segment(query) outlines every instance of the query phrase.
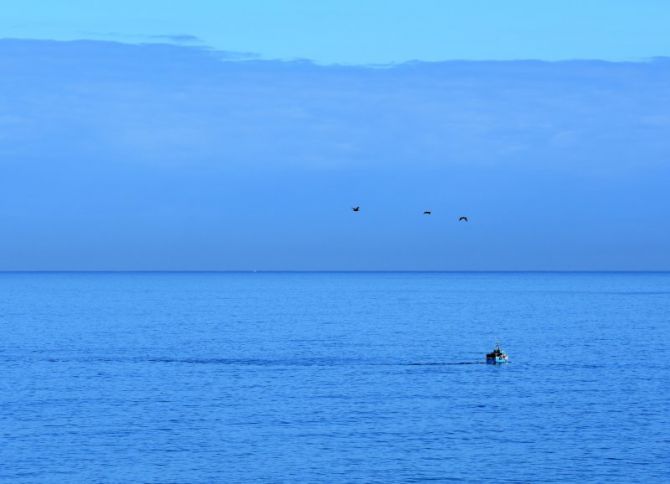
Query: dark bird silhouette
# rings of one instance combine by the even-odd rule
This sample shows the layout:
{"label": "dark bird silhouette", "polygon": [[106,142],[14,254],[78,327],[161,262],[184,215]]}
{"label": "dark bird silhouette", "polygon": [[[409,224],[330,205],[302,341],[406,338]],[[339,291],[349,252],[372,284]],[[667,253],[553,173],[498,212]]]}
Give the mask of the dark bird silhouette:
{"label": "dark bird silhouette", "polygon": [[426,215],[431,215],[432,213],[432,211],[424,211],[423,214]]}
{"label": "dark bird silhouette", "polygon": [[462,216],[458,218],[459,222],[462,221],[468,222],[468,217],[464,216]]}
{"label": "dark bird silhouette", "polygon": [[360,211],[360,207],[358,206],[354,207],[352,209],[353,212],[358,212]]}

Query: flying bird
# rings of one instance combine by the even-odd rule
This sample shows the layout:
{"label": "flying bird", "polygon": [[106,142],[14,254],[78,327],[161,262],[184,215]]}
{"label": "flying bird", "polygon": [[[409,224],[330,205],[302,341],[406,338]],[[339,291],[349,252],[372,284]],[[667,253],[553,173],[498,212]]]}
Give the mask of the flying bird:
{"label": "flying bird", "polygon": [[432,213],[432,211],[424,211],[423,214],[426,215],[431,215]]}
{"label": "flying bird", "polygon": [[464,216],[462,216],[458,218],[459,222],[462,221],[468,222],[468,217]]}
{"label": "flying bird", "polygon": [[360,207],[358,206],[354,207],[352,209],[353,212],[358,212],[360,211]]}

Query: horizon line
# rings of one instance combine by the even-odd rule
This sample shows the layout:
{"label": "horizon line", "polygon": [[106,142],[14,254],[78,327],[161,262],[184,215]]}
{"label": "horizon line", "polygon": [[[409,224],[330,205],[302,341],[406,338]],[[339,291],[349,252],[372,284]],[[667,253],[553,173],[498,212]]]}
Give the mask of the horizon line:
{"label": "horizon line", "polygon": [[413,273],[422,274],[433,273],[437,274],[442,273],[446,274],[453,273],[498,273],[502,274],[507,273],[512,274],[517,273],[554,273],[558,274],[599,273],[670,273],[670,269],[650,270],[621,270],[617,269],[597,270],[329,270],[324,270],[0,270],[0,274],[109,274],[229,274],[285,274],[289,273],[300,274],[336,274],[375,273],[382,274],[405,273],[409,274]]}

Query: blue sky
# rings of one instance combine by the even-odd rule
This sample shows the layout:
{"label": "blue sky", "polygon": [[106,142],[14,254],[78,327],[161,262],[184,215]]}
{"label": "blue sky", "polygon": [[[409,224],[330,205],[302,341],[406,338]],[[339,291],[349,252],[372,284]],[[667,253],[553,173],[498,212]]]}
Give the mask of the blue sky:
{"label": "blue sky", "polygon": [[[134,4],[74,1],[44,5],[28,1],[7,6],[0,21],[5,38],[0,43],[0,270],[670,270],[670,193],[670,62],[665,34],[668,7],[660,2],[573,2],[545,2],[541,12],[527,2],[424,2],[408,12],[401,2],[190,2],[188,8],[156,2]],[[471,217],[468,224],[456,222],[460,214]],[[394,62],[381,69],[366,64]],[[360,205],[363,211],[353,215],[351,205]],[[602,60],[554,60],[595,57]]]}
{"label": "blue sky", "polygon": [[306,58],[325,63],[389,63],[415,59],[429,61],[460,59],[496,60],[537,59],[549,60],[578,59],[635,60],[670,55],[670,37],[666,34],[670,19],[670,3],[664,0],[503,0],[421,0],[410,2],[403,0],[256,0],[234,1],[208,0],[175,1],[155,0],[72,0],[62,1],[22,0],[3,3],[0,30],[2,37],[66,40],[81,39],[117,40],[128,42],[172,41],[185,42],[196,38],[204,44],[221,50],[257,53],[265,58],[280,59]]}
{"label": "blue sky", "polygon": [[[636,63],[576,62],[475,62],[415,63],[388,69],[318,66],[303,62],[227,60],[218,53],[191,47],[90,42],[0,41],[0,62],[6,74],[0,80],[0,267],[5,269],[340,270],[670,269],[670,200],[666,184],[670,176],[670,59]],[[469,215],[469,224],[457,223],[459,215]],[[349,211],[354,204],[363,206],[360,214]],[[420,215],[424,209],[434,210],[431,218]]]}

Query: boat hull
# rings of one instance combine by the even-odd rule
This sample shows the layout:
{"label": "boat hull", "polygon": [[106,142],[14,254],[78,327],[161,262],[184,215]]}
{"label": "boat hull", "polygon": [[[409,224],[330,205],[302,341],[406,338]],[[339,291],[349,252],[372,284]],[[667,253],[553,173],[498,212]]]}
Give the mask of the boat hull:
{"label": "boat hull", "polygon": [[489,364],[504,364],[509,362],[509,360],[505,357],[487,357],[485,361]]}

